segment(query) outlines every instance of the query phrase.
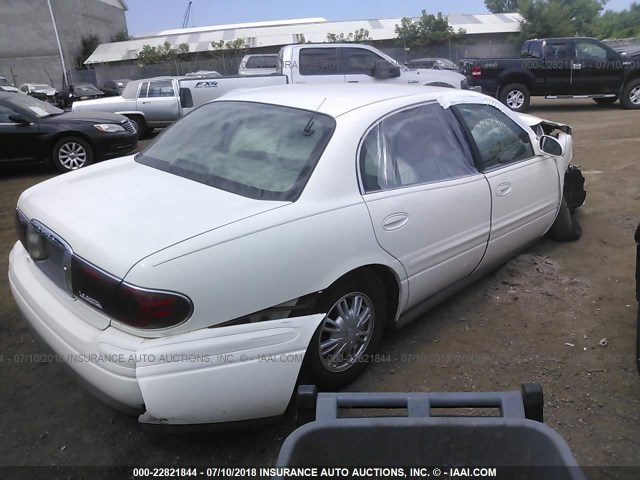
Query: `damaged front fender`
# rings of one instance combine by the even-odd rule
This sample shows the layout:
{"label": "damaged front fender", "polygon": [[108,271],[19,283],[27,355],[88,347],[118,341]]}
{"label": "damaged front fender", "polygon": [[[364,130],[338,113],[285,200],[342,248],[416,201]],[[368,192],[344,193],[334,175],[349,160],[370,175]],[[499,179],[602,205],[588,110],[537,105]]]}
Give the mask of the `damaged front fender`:
{"label": "damaged front fender", "polygon": [[210,328],[172,337],[145,340],[138,348],[136,374],[147,411],[138,418],[141,423],[162,424],[193,424],[230,422],[278,416],[284,412],[292,396],[305,353],[312,337],[325,315],[318,314],[306,316],[218,328]]}

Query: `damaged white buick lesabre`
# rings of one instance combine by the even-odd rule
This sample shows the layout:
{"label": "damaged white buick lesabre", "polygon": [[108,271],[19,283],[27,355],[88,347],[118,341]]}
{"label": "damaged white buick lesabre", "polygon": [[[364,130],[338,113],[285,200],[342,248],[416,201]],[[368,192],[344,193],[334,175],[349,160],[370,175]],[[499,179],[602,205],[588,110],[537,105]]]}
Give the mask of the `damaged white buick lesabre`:
{"label": "damaged white buick lesabre", "polygon": [[580,171],[570,166],[572,143],[570,127],[514,113],[496,101],[480,94],[449,89],[358,85],[301,85],[242,91],[201,107],[164,132],[143,152],[51,179],[25,191],[17,202],[16,223],[19,238],[10,255],[9,283],[18,307],[36,337],[54,351],[87,387],[113,405],[140,415],[140,422],[178,424],[228,422],[282,415],[300,376],[325,387],[338,388],[356,378],[376,350],[386,329],[403,325],[550,231],[558,239],[571,240],[581,235],[573,210],[585,200]]}

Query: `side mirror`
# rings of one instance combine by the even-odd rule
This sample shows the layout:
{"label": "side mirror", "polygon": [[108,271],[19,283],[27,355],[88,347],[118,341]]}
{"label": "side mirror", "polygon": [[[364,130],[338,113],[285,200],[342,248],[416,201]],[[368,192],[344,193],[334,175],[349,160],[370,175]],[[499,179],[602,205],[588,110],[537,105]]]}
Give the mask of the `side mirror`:
{"label": "side mirror", "polygon": [[551,136],[547,135],[543,135],[540,139],[540,149],[545,153],[556,156],[561,156],[563,153],[563,148],[559,141],[555,138]]}
{"label": "side mirror", "polygon": [[373,73],[374,78],[379,80],[383,80],[388,78],[392,78],[400,76],[400,68],[392,65],[386,61],[376,61],[374,66]]}
{"label": "side mirror", "polygon": [[11,121],[21,125],[26,125],[30,124],[30,122],[27,118],[20,114],[16,113],[11,113],[8,118]]}

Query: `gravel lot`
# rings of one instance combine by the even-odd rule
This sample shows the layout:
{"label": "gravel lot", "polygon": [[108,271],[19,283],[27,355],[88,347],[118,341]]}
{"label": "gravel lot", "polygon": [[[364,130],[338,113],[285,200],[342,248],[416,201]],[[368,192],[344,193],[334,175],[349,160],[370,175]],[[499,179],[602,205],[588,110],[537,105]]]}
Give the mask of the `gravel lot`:
{"label": "gravel lot", "polygon": [[[539,381],[544,387],[546,422],[563,436],[582,465],[640,466],[640,383],[634,362],[636,305],[634,294],[634,229],[640,217],[640,112],[623,110],[619,105],[600,107],[589,101],[534,101],[531,113],[574,126],[574,163],[581,165],[587,181],[587,204],[578,212],[584,233],[579,242],[563,244],[544,239],[500,269],[454,297],[403,330],[388,333],[382,347],[390,361],[376,363],[348,389],[356,391],[462,391],[517,390],[522,382]],[[212,431],[177,435],[143,429],[135,420],[107,407],[80,388],[55,364],[33,361],[29,354],[42,352],[20,320],[4,273],[0,279],[0,373],[3,387],[0,391],[0,465],[265,465],[274,463],[281,443],[294,426],[291,412],[276,426],[239,431]],[[7,272],[9,251],[14,242],[13,209],[21,191],[55,174],[50,171],[0,173],[0,271]],[[598,346],[603,337],[608,339],[608,347]]]}

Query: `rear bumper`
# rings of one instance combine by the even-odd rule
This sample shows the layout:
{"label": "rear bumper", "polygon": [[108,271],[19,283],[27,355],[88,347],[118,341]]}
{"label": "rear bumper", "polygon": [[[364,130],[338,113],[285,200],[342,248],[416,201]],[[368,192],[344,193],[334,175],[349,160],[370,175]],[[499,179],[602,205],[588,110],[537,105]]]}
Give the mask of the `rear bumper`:
{"label": "rear bumper", "polygon": [[93,309],[63,292],[35,265],[21,244],[17,241],[9,256],[9,284],[19,310],[39,341],[56,355],[56,361],[65,364],[85,388],[110,405],[129,413],[141,414],[139,421],[144,423],[180,425],[185,424],[224,423],[278,416],[284,413],[292,395],[309,342],[324,315],[314,315],[218,328],[208,328],[171,336],[151,339],[129,334],[111,326],[101,329],[87,321],[88,316],[95,313]]}
{"label": "rear bumper", "polygon": [[[56,361],[65,365],[82,384],[91,392],[107,403],[121,410],[131,413],[144,411],[142,396],[135,373],[135,362],[128,362],[135,354],[135,345],[143,340],[118,331],[113,328],[99,329],[90,324],[81,317],[83,306],[70,297],[49,280],[34,264],[18,241],[9,255],[9,284],[20,313],[41,344],[56,355]],[[123,347],[128,343],[129,349]]]}

